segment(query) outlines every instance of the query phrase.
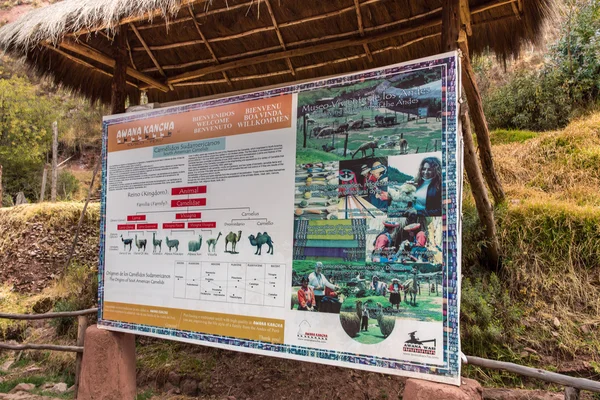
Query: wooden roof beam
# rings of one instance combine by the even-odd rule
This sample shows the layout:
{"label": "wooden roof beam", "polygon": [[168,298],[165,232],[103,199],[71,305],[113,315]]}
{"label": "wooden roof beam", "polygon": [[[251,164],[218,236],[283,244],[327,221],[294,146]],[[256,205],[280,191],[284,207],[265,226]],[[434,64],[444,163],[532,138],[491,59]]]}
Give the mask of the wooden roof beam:
{"label": "wooden roof beam", "polygon": [[[169,79],[169,83],[176,83],[191,80],[209,74],[258,64],[271,61],[300,56],[354,46],[361,46],[365,44],[388,39],[438,26],[442,24],[441,16],[414,27],[406,28],[394,31],[384,32],[371,36],[358,39],[348,39],[307,47],[256,56],[229,62],[220,65],[207,67],[177,75]],[[496,7],[502,6],[510,3],[516,0],[510,0],[497,3],[493,6],[487,4],[475,8],[470,14],[475,14]]]}
{"label": "wooden roof beam", "polygon": [[[150,49],[133,23],[128,24],[137,37],[138,39],[144,47],[145,48],[148,55],[163,77],[166,78],[166,74],[160,65],[158,61]],[[168,85],[171,90],[174,90],[174,87],[172,85]]]}
{"label": "wooden roof beam", "polygon": [[[115,60],[96,50],[88,47],[83,46],[69,39],[65,39],[60,43],[60,47],[80,55],[91,59],[114,69],[116,64]],[[139,80],[150,85],[155,88],[165,92],[169,92],[169,87],[166,85],[130,67],[127,67],[127,75]]]}
{"label": "wooden roof beam", "polygon": [[521,15],[518,4],[512,1],[511,6],[515,15],[519,20],[521,19]]}
{"label": "wooden roof beam", "polygon": [[[50,49],[68,59],[85,67],[112,78],[113,74],[96,67],[89,63],[59,49],[59,48],[52,46],[48,44],[44,44],[44,46]],[[126,81],[127,84],[134,87],[139,89],[138,85],[130,81]]]}
{"label": "wooden roof beam", "polygon": [[[328,41],[328,40],[345,38],[359,34],[359,30],[324,36],[317,38],[308,39],[287,43],[287,48],[298,47],[304,45]],[[242,53],[221,57],[218,59],[222,62],[229,60],[237,60],[254,55],[267,53],[273,51],[279,50],[280,46],[278,45]],[[419,14],[408,18],[377,26],[365,29],[371,31],[377,30],[389,27],[396,24],[411,21],[430,15],[441,12],[441,7],[427,12],[423,14]],[[181,64],[163,65],[163,69],[170,70],[185,68],[196,65],[207,64],[213,61],[209,59],[196,60]],[[512,16],[504,16],[488,20],[480,21],[477,25],[484,23],[513,18]],[[145,68],[141,72],[153,72],[157,69],[155,68]],[[482,12],[476,8],[470,14],[476,14]],[[362,6],[367,3],[361,3]],[[504,5],[504,2],[499,5]]]}
{"label": "wooden roof beam", "polygon": [[[218,64],[220,64],[220,62],[214,51],[204,35],[201,29],[199,24],[196,19],[195,15],[191,6],[188,6],[188,10],[195,27],[202,40],[211,54],[214,61]],[[222,75],[230,87],[234,87],[229,77],[225,71],[222,71]]]}
{"label": "wooden roof beam", "polygon": [[[278,39],[283,50],[287,50],[285,43],[282,36],[269,0],[264,0],[271,18],[273,26],[275,29]],[[289,57],[285,59],[286,63],[292,75],[295,76],[296,74],[293,66]]]}
{"label": "wooden roof beam", "polygon": [[[354,0],[358,26],[359,32],[361,37],[364,37],[365,34],[364,29],[360,4],[359,0]],[[368,44],[363,44],[363,47],[365,51],[365,53],[368,58],[369,62],[373,63],[373,57],[369,48]]]}
{"label": "wooden roof beam", "polygon": [[461,25],[464,26],[466,34],[469,36],[473,35],[472,34],[471,19],[471,14],[469,6],[468,0],[460,0],[460,17]]}
{"label": "wooden roof beam", "polygon": [[266,54],[230,62],[215,66],[207,67],[181,74],[169,79],[170,84],[189,80],[213,73],[232,69],[239,68],[290,57],[297,57],[326,51],[330,51],[353,46],[361,46],[368,43],[379,41],[418,31],[436,26],[441,25],[441,20],[437,19],[416,27],[413,27],[391,32],[385,32],[369,37],[358,39],[350,39],[340,40],[336,42],[326,43],[318,45],[283,51],[276,53]]}

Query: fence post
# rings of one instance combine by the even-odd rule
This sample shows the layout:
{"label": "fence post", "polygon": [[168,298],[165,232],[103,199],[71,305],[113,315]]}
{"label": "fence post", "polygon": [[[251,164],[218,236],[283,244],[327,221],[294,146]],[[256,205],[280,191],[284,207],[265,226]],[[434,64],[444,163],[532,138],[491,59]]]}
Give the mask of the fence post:
{"label": "fence post", "polygon": [[57,193],[58,168],[57,166],[58,162],[58,133],[57,120],[52,123],[53,138],[52,145],[52,162],[51,185],[51,201],[54,202],[56,201]]}
{"label": "fence post", "polygon": [[569,386],[565,387],[565,400],[579,400],[580,398],[579,393],[580,393],[579,389],[578,389],[571,387],[567,387]]}
{"label": "fence post", "polygon": [[[85,333],[87,328],[88,322],[87,316],[83,315],[78,317],[78,327],[77,346],[84,346]],[[81,369],[82,364],[83,352],[76,354],[76,357],[74,393],[75,399],[77,399]]]}

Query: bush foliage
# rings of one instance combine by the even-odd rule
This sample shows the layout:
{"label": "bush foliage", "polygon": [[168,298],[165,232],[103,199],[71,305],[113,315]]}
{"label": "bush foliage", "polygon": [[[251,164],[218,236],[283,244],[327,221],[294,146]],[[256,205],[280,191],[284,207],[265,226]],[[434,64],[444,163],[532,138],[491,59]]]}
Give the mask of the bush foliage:
{"label": "bush foliage", "polygon": [[559,39],[549,49],[543,67],[539,70],[521,70],[512,75],[506,84],[490,90],[484,101],[484,105],[489,124],[492,128],[525,129],[536,131],[554,130],[566,126],[571,119],[585,113],[596,106],[600,92],[600,39],[597,33],[600,29],[600,0],[585,0],[567,7],[568,14],[562,26]]}

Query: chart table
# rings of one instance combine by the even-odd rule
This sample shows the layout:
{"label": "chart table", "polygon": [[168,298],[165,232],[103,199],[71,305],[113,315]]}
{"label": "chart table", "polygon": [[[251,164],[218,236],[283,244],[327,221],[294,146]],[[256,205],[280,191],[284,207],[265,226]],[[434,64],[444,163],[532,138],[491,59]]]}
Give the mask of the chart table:
{"label": "chart table", "polygon": [[285,264],[267,263],[257,263],[206,261],[175,261],[174,270],[174,297],[187,299],[257,305],[265,305],[279,307],[285,307]]}

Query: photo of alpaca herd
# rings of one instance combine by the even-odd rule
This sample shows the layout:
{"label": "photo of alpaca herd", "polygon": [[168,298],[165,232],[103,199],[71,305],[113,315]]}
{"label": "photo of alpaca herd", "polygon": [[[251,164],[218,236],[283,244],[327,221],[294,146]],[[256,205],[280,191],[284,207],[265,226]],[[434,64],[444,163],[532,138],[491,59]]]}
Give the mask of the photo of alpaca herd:
{"label": "photo of alpaca herd", "polygon": [[[258,232],[256,235],[252,234],[248,236],[249,242],[253,250],[255,255],[262,255],[262,249],[265,244],[268,248],[266,254],[273,255],[274,249],[274,242],[271,237],[267,232]],[[137,232],[133,238],[127,238],[120,234],[120,239],[122,243],[124,252],[131,252],[133,243],[138,253],[145,253],[148,239],[142,238],[138,238]],[[239,254],[238,248],[241,243],[242,231],[240,230],[236,232],[231,231],[225,236],[224,253],[233,254]],[[202,251],[203,236],[200,234],[187,241],[189,253],[198,253]],[[212,235],[207,239],[205,248],[208,253],[217,254],[217,245],[223,232],[219,232],[216,236]],[[180,244],[180,240],[173,237],[165,236],[164,241],[165,246],[164,250],[170,252],[179,252]],[[158,239],[157,232],[152,232],[152,254],[162,254],[163,248],[163,239]]]}

